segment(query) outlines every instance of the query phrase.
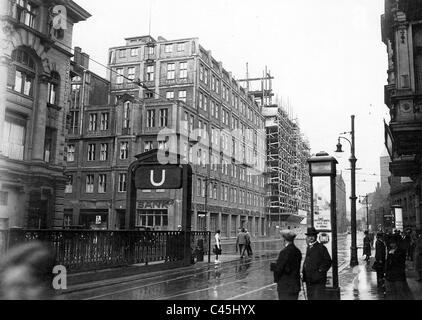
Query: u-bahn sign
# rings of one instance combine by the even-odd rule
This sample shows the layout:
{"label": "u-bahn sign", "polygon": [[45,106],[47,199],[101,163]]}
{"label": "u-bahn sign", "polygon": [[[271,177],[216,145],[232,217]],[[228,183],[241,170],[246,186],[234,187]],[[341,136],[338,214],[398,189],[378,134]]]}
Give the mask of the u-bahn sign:
{"label": "u-bahn sign", "polygon": [[182,179],[183,169],[176,165],[156,165],[152,166],[146,166],[140,167],[136,170],[135,175],[135,185],[137,189],[180,189],[183,183]]}
{"label": "u-bahn sign", "polygon": [[137,190],[140,189],[182,189],[182,231],[190,231],[191,227],[192,179],[192,167],[188,164],[181,164],[180,155],[172,154],[168,157],[173,160],[168,164],[162,164],[159,160],[159,150],[155,149],[136,156],[137,160],[131,163],[128,169],[127,202],[126,209],[126,218],[125,225],[126,229],[133,230],[136,226]]}

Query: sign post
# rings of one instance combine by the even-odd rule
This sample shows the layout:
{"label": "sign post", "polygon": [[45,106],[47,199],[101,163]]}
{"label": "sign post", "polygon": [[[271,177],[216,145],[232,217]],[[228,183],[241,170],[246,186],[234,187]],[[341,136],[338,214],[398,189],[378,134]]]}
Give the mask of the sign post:
{"label": "sign post", "polygon": [[331,299],[340,300],[340,291],[338,277],[338,259],[337,236],[337,219],[336,196],[336,168],[337,160],[324,152],[321,152],[308,160],[311,179],[311,224],[315,229],[323,234],[328,233],[332,233],[331,242],[333,284],[333,288],[329,290]]}

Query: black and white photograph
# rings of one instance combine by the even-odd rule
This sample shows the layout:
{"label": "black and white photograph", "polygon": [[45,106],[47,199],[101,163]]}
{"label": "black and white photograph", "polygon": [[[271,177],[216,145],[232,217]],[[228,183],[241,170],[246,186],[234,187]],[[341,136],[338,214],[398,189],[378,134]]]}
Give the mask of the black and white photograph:
{"label": "black and white photograph", "polygon": [[113,300],[143,301],[145,308],[155,309],[160,319],[253,317],[264,313],[262,302],[274,310],[285,301],[298,300],[297,311],[311,301],[358,301],[422,300],[422,0],[119,0],[0,0],[0,300],[46,300],[50,301]]}

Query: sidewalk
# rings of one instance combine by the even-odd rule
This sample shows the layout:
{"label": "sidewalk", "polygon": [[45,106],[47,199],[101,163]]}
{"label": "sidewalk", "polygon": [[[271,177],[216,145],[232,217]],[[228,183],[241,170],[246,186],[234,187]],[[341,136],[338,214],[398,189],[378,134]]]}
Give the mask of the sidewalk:
{"label": "sidewalk", "polygon": [[[359,261],[359,265],[353,268],[345,268],[339,275],[341,291],[341,300],[385,300],[384,295],[378,290],[377,285],[376,272],[372,271],[371,267],[374,261],[373,257],[369,264],[364,261]],[[422,283],[417,281],[416,282],[417,276],[413,268],[413,262],[407,261],[406,265],[407,265],[406,269],[407,281],[415,300],[422,300]]]}

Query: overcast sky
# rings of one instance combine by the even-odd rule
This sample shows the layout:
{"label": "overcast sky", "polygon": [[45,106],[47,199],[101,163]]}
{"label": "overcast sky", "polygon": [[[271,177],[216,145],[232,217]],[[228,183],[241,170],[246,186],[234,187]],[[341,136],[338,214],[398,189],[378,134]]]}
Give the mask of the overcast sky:
{"label": "overcast sky", "polygon": [[[250,76],[260,76],[267,65],[275,79],[273,83],[274,93],[282,97],[285,102],[288,98],[303,131],[309,140],[313,154],[323,150],[333,155],[337,141],[338,133],[351,130],[350,115],[356,114],[356,155],[358,159],[357,190],[358,196],[373,191],[380,177],[368,175],[374,173],[379,175],[379,157],[385,153],[383,119],[389,122],[388,110],[383,101],[387,74],[387,57],[385,45],[381,42],[380,17],[383,12],[384,0],[234,0],[149,0],[145,1],[135,0],[105,1],[101,0],[76,0],[76,2],[92,14],[91,18],[76,25],[74,31],[74,45],[79,46],[93,58],[107,64],[107,51],[109,47],[124,45],[124,38],[149,34],[149,19],[151,15],[151,35],[155,38],[162,36],[168,40],[192,37],[198,37],[202,46],[211,51],[213,56],[238,79],[245,77],[248,61]],[[343,139],[343,153],[339,159],[339,169],[349,169],[350,146]],[[105,69],[91,63],[92,69],[105,77]],[[348,191],[350,184],[350,171],[343,171]]]}

